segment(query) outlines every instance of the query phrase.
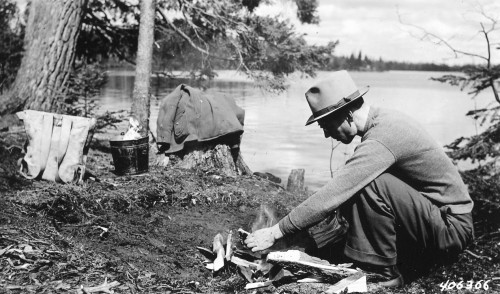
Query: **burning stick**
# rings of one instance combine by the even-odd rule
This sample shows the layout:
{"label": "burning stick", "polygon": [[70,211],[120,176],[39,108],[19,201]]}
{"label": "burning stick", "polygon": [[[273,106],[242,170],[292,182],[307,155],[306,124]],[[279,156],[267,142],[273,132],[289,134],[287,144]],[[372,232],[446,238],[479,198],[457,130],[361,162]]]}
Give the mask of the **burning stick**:
{"label": "burning stick", "polygon": [[213,252],[218,255],[217,256],[213,263],[214,265],[214,271],[217,271],[224,267],[224,263],[225,253],[223,243],[223,238],[221,234],[219,233],[214,237],[213,246]]}

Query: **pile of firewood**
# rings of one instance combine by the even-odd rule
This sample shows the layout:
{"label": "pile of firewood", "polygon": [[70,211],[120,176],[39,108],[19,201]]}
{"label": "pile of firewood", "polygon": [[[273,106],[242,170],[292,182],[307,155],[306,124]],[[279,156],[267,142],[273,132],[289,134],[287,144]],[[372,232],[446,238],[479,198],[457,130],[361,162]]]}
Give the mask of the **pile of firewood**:
{"label": "pile of firewood", "polygon": [[249,233],[239,228],[239,243],[235,242],[232,231],[230,231],[225,242],[222,234],[217,234],[214,238],[212,249],[197,247],[200,252],[206,257],[206,268],[216,273],[230,264],[237,266],[239,273],[248,281],[245,290],[291,283],[327,283],[332,285],[325,293],[367,292],[366,275],[359,270],[350,268],[351,264],[332,265],[327,261],[309,255],[298,250],[276,251],[265,254],[252,252],[245,247],[243,242]]}

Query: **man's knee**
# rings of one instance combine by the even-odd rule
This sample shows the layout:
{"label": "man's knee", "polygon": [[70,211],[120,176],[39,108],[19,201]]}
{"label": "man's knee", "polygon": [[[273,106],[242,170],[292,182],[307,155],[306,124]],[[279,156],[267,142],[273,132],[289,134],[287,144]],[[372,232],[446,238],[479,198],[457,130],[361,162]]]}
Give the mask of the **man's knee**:
{"label": "man's knee", "polygon": [[392,215],[394,214],[394,206],[398,206],[402,199],[400,199],[402,195],[412,194],[413,189],[407,184],[397,177],[389,173],[383,173],[363,188],[359,192],[355,201],[360,204],[357,208],[365,207],[365,209],[371,209],[379,212],[383,212]]}

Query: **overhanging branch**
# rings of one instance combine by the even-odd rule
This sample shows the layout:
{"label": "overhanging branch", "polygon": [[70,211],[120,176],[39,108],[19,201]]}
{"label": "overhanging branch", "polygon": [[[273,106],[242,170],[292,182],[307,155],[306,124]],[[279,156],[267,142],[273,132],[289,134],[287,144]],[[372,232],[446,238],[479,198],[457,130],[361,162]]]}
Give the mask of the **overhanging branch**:
{"label": "overhanging branch", "polygon": [[194,41],[181,30],[172,22],[168,19],[162,11],[157,9],[157,10],[161,16],[169,26],[170,27],[178,34],[190,44],[193,48],[202,53],[208,55],[210,55],[209,51],[206,50],[200,47],[196,44],[195,45]]}
{"label": "overhanging branch", "polygon": [[[477,54],[457,49],[453,46],[447,41],[441,37],[435,34],[428,31],[424,28],[420,26],[417,25],[404,22],[398,10],[398,16],[400,23],[417,29],[423,33],[423,35],[419,38],[422,40],[428,40],[434,43],[439,45],[443,45],[447,47],[454,53],[455,57],[458,57],[459,54],[467,56],[479,58],[488,62],[488,58],[484,56]],[[432,39],[437,40],[437,42],[432,41]]]}

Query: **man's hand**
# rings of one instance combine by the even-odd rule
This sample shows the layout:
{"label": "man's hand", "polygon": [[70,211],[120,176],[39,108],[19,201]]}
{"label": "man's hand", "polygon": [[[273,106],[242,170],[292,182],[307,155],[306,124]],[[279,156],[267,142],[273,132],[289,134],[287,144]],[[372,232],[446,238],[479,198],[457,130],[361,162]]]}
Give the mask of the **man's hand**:
{"label": "man's hand", "polygon": [[245,243],[247,247],[251,248],[252,252],[264,250],[274,245],[275,241],[284,236],[280,229],[278,223],[272,227],[261,229],[256,231],[251,234],[245,239]]}

